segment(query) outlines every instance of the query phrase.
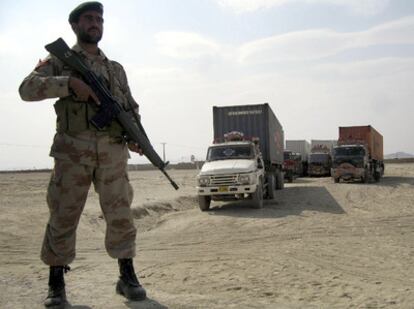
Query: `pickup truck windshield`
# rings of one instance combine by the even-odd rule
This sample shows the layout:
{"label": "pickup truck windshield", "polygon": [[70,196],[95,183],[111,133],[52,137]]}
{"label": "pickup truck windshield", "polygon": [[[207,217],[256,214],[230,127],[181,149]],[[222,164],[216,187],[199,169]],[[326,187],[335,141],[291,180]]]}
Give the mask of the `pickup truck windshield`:
{"label": "pickup truck windshield", "polygon": [[254,158],[254,154],[250,145],[227,145],[223,146],[218,146],[210,147],[208,151],[207,157],[207,161],[211,161],[227,159],[250,159]]}
{"label": "pickup truck windshield", "polygon": [[363,156],[365,155],[365,151],[363,147],[357,146],[354,146],[350,147],[339,147],[334,149],[334,155],[337,156]]}

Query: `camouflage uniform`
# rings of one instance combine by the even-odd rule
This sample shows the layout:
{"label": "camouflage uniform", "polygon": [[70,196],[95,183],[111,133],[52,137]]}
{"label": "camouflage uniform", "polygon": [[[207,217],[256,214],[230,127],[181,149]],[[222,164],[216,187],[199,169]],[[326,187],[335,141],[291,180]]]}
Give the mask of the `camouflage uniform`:
{"label": "camouflage uniform", "polygon": [[[54,105],[57,116],[57,128],[50,154],[56,160],[47,191],[47,201],[50,212],[50,218],[47,225],[40,258],[48,265],[66,265],[72,262],[75,256],[76,231],[80,216],[83,210],[91,183],[99,195],[99,200],[107,225],[105,243],[108,254],[114,258],[131,258],[135,256],[135,239],[136,233],[130,208],[133,196],[133,191],[128,179],[127,170],[128,150],[121,127],[117,121],[113,121],[104,131],[97,131],[88,121],[96,112],[97,108],[95,102],[78,102],[68,88],[69,76],[79,77],[76,73],[52,55],[39,63],[36,68],[22,83],[19,89],[22,100],[35,101],[57,97],[61,98]],[[87,62],[89,66],[108,86],[112,94],[125,109],[138,114],[138,105],[131,95],[124,70],[120,64],[109,60],[100,50],[98,55],[90,55],[77,44],[72,48]]]}

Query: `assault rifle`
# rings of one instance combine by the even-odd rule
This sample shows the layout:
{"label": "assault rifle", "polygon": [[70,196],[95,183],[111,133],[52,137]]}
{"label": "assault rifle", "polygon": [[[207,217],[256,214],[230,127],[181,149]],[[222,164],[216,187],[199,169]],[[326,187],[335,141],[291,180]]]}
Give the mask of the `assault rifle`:
{"label": "assault rifle", "polygon": [[177,190],[178,186],[167,173],[165,169],[169,162],[163,162],[152,146],[142,125],[138,118],[133,119],[133,110],[129,113],[114,99],[111,93],[106,86],[79,56],[76,52],[72,51],[61,37],[55,41],[45,46],[46,50],[80,74],[84,80],[92,89],[100,101],[100,106],[98,111],[94,117],[90,121],[98,130],[102,130],[115,119],[119,121],[126,133],[128,139],[138,144],[142,150],[143,154],[148,158],[150,162],[162,172],[170,182],[173,187]]}

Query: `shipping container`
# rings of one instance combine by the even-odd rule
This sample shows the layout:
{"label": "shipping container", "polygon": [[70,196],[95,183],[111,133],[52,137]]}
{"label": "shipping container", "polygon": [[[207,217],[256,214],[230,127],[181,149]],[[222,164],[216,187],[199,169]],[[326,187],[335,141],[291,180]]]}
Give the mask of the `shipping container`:
{"label": "shipping container", "polygon": [[308,156],[310,152],[311,147],[309,142],[305,140],[286,140],[286,150],[291,150],[289,151],[300,153],[302,158],[302,161],[306,161],[308,160]]}
{"label": "shipping container", "polygon": [[363,144],[367,147],[371,157],[374,160],[383,161],[383,136],[378,132],[371,126],[367,125],[368,126],[359,126],[343,127],[339,127],[339,135],[338,144],[342,145],[359,144]]}
{"label": "shipping container", "polygon": [[282,165],[283,161],[284,141],[284,135],[283,128],[270,107],[268,103],[260,104],[233,106],[213,107],[213,119],[214,139],[217,141],[222,140],[225,134],[234,131],[243,133],[246,139],[258,138],[260,147],[264,162],[267,167],[271,165]]}

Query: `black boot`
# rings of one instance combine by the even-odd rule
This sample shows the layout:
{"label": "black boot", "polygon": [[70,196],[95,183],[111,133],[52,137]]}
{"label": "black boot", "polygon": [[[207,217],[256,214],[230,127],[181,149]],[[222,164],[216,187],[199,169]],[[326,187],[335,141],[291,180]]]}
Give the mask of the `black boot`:
{"label": "black boot", "polygon": [[139,282],[135,273],[132,259],[118,259],[118,261],[120,272],[120,277],[117,283],[116,288],[116,292],[121,295],[125,296],[127,299],[135,301],[144,300],[146,297],[146,292]]}
{"label": "black boot", "polygon": [[69,266],[50,266],[49,281],[48,285],[49,285],[48,295],[44,303],[45,307],[53,307],[58,308],[63,307],[67,302],[66,297],[64,277],[64,273],[70,270]]}

